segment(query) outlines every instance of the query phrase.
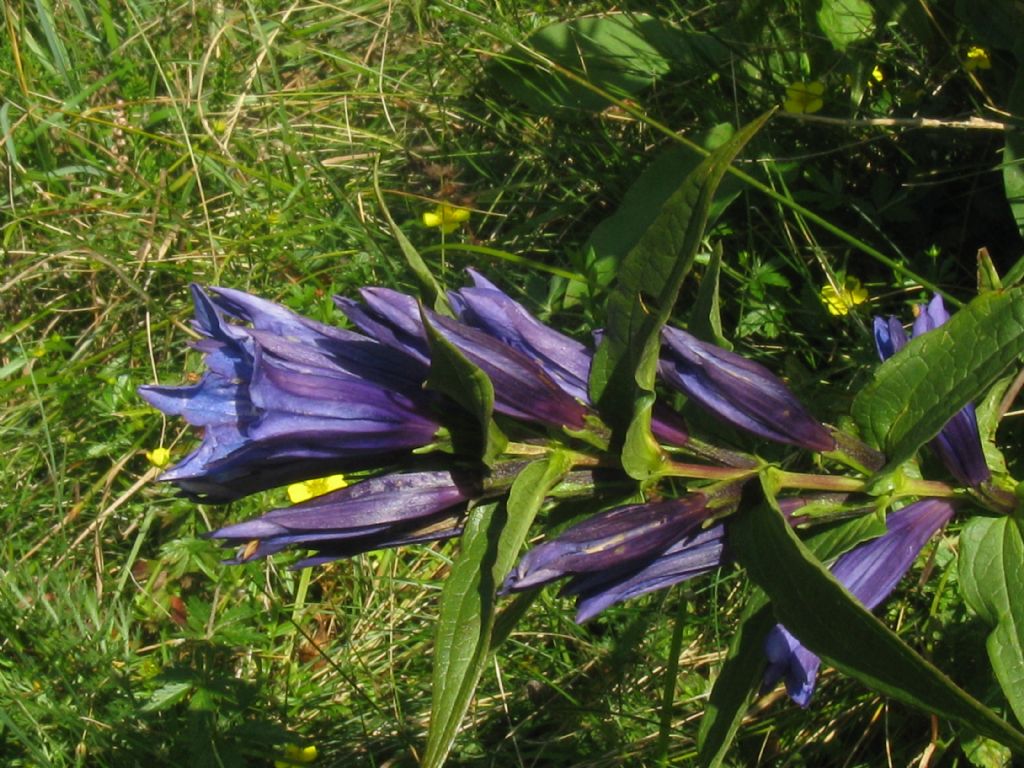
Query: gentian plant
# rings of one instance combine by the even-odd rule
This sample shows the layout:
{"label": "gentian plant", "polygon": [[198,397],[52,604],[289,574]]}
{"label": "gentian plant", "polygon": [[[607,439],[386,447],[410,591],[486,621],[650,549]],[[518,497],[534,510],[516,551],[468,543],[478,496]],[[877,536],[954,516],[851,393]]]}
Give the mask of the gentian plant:
{"label": "gentian plant", "polygon": [[[324,325],[237,290],[193,288],[197,331],[207,370],[197,385],[141,388],[147,402],[204,430],[199,447],[162,477],[203,502],[224,502],[273,486],[345,472],[332,491],[212,532],[210,537],[235,549],[235,564],[295,548],[310,553],[294,567],[317,565],[374,549],[460,537],[460,546],[442,595],[437,626],[432,718],[423,765],[443,765],[494,643],[501,600],[528,600],[549,583],[562,581],[562,594],[576,599],[576,621],[587,622],[611,606],[724,568],[742,568],[754,582],[745,619],[710,695],[698,742],[702,764],[719,765],[750,698],[782,681],[795,703],[810,707],[819,667],[828,663],[886,695],[961,725],[1024,754],[1024,564],[1024,542],[1013,481],[986,457],[996,456],[990,411],[980,427],[974,407],[1024,351],[1024,290],[990,290],[950,317],[938,296],[920,309],[910,338],[897,318],[876,319],[873,331],[882,364],[853,402],[852,416],[815,413],[769,368],[679,327],[675,302],[701,240],[712,195],[727,166],[764,121],[762,117],[716,151],[685,180],[622,263],[596,348],[548,327],[481,273],[470,271],[471,284],[442,295],[425,282],[431,305],[390,289],[367,287],[359,300],[340,296],[336,302],[358,332]],[[1013,723],[974,699],[895,635],[871,610],[883,604],[926,546],[953,521],[962,526],[959,579],[965,600],[993,627],[987,648]],[[522,553],[536,520],[566,502],[590,510]],[[940,461],[917,461],[924,447]]]}

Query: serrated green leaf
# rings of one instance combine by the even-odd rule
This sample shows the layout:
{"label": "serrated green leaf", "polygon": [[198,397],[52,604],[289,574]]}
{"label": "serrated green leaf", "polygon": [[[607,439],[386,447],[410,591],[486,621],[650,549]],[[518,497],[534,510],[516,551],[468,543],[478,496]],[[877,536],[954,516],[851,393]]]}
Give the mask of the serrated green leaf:
{"label": "serrated green leaf", "polygon": [[[673,309],[682,283],[688,273],[701,240],[715,191],[730,163],[772,114],[766,113],[750,123],[708,157],[685,178],[620,265],[617,283],[608,300],[604,339],[595,356],[591,371],[590,386],[591,394],[620,444],[624,442],[633,422],[639,421],[634,429],[649,434],[649,409],[644,405],[653,393],[660,343],[660,331]],[[624,456],[624,465],[637,480],[656,473],[663,459],[654,439],[635,438],[627,444],[640,452]]]}
{"label": "serrated green leaf", "polygon": [[177,681],[166,683],[151,693],[148,701],[141,706],[141,711],[149,713],[162,711],[171,707],[182,701],[193,691],[195,681]]}
{"label": "serrated green leaf", "polygon": [[492,466],[505,448],[507,440],[492,418],[494,401],[493,385],[487,375],[471,362],[432,326],[425,312],[421,311],[421,317],[430,349],[431,365],[429,376],[425,386],[446,395],[455,403],[461,406],[471,419],[450,418],[447,424],[451,433],[453,445],[457,453],[479,459],[487,466]]}
{"label": "serrated green leaf", "polygon": [[976,517],[968,522],[961,533],[959,571],[961,588],[968,603],[993,629],[986,644],[993,671],[1018,721],[1024,724],[1024,534],[1020,521],[1009,517],[995,518]]}
{"label": "serrated green leaf", "polygon": [[1024,288],[1001,292],[991,292],[978,297],[939,328],[911,341],[905,348],[881,365],[876,371],[871,382],[855,397],[853,416],[867,441],[883,450],[889,461],[880,474],[890,471],[914,455],[919,448],[938,433],[948,420],[967,403],[980,397],[1002,372],[1024,352]]}
{"label": "serrated green leaf", "polygon": [[513,482],[507,501],[478,506],[469,513],[461,540],[461,550],[442,591],[435,642],[431,718],[423,767],[440,768],[446,761],[489,656],[495,621],[496,591],[512,567],[524,543],[530,526],[546,495],[568,472],[572,462],[567,454],[557,452],[527,466]]}
{"label": "serrated green leaf", "polygon": [[843,51],[851,44],[867,39],[874,32],[874,8],[865,0],[822,0],[822,4],[816,15],[819,26],[837,51]]}
{"label": "serrated green leaf", "polygon": [[777,617],[807,648],[876,691],[927,712],[962,723],[978,733],[1001,742],[1020,754],[1024,754],[1024,736],[958,687],[931,663],[924,659],[854,599],[800,541],[763,489],[748,483],[740,513],[729,517],[729,539],[733,552],[755,582],[770,596]]}

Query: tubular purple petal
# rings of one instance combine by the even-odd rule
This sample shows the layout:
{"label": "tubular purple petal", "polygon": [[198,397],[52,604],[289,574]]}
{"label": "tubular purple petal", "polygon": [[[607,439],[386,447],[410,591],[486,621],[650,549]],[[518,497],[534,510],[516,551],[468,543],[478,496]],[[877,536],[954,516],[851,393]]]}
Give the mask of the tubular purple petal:
{"label": "tubular purple petal", "polygon": [[474,282],[474,287],[461,289],[449,294],[459,319],[470,326],[483,331],[538,363],[551,378],[566,392],[585,403],[589,402],[588,383],[592,354],[584,345],[544,325],[523,307],[474,270],[468,270]]}
{"label": "tubular purple petal", "polygon": [[915,338],[942,325],[950,319],[950,313],[946,310],[941,296],[937,294],[925,305],[920,305],[920,311],[913,323],[913,337]]}
{"label": "tubular purple petal", "polygon": [[[212,296],[193,285],[196,310],[195,328],[206,337],[194,345],[203,354],[209,370],[198,385],[179,387],[142,386],[138,393],[151,405],[205,429],[200,447],[161,477],[188,494],[209,501],[227,501],[262,489],[351,468],[372,466],[384,458],[430,443],[440,426],[429,410],[433,397],[423,393],[408,375],[417,363],[405,355],[399,355],[360,335],[315,323],[273,303],[231,289],[215,289]],[[250,322],[254,327],[228,322],[227,316]]]}
{"label": "tubular purple petal", "polygon": [[636,567],[645,563],[649,557],[665,550],[700,524],[706,516],[707,498],[698,492],[678,499],[619,507],[596,515],[568,529],[557,537],[539,545],[527,553],[508,576],[502,588],[503,593],[522,590],[549,583],[562,577]]}
{"label": "tubular purple petal", "polygon": [[366,334],[385,346],[402,352],[414,358],[428,369],[430,364],[429,347],[420,317],[418,304],[414,298],[397,291],[381,288],[365,288],[360,291],[364,304],[344,297],[335,297],[335,303],[354,325]]}
{"label": "tubular purple petal", "polygon": [[821,663],[820,658],[808,650],[790,633],[781,625],[775,625],[769,632],[764,641],[764,649],[768,664],[763,677],[762,691],[771,690],[780,679],[784,679],[788,695],[796,703],[803,708],[807,706],[813,693],[819,668]]}
{"label": "tubular purple petal", "polygon": [[[945,467],[961,484],[976,487],[990,479],[991,475],[985,458],[973,404],[969,403],[950,419],[929,445],[939,457]],[[874,333],[876,345],[880,358],[884,361],[903,348],[907,342],[907,337],[897,318],[891,317],[884,319],[876,317],[874,321]],[[913,325],[914,338],[934,330],[949,320],[951,314],[945,309],[941,296],[935,295],[927,305],[920,305],[918,314]]]}
{"label": "tubular purple petal", "polygon": [[455,534],[459,527],[460,515],[453,515],[451,511],[480,494],[481,486],[476,475],[443,471],[429,471],[383,475],[322,495],[303,503],[274,510],[258,518],[219,529],[208,536],[230,544],[247,543],[244,555],[237,558],[239,562],[265,556],[293,546],[316,550],[331,560],[361,551],[419,540],[431,540]]}
{"label": "tubular purple petal", "polygon": [[761,438],[818,451],[829,451],[835,447],[835,441],[827,429],[810,414],[781,380],[764,367],[739,355],[702,341],[682,330],[665,326],[662,333],[666,351],[659,368],[662,378],[720,418]]}
{"label": "tubular purple petal", "polygon": [[[495,409],[498,413],[527,421],[538,422],[559,428],[584,429],[589,409],[558,385],[538,362],[517,349],[482,331],[460,322],[425,311],[430,323],[437,331],[489,377],[494,385]],[[412,297],[391,290],[375,288],[362,290],[364,303],[360,304],[344,299],[335,300],[353,323],[384,345],[403,350],[427,360],[429,351],[419,306]]]}
{"label": "tubular purple petal", "polygon": [[727,561],[724,525],[717,524],[705,530],[690,534],[638,567],[621,568],[573,577],[562,590],[563,594],[578,596],[575,621],[582,624],[611,606],[654,591],[661,590],[715,570]]}
{"label": "tubular purple petal", "polygon": [[527,421],[538,421],[557,428],[584,429],[589,408],[561,388],[540,365],[526,355],[479,330],[450,319],[431,314],[430,322],[443,336],[489,377],[494,387],[495,408],[498,412]]}
{"label": "tubular purple petal", "polygon": [[909,340],[902,326],[896,318],[890,316],[887,320],[880,317],[875,317],[873,323],[874,336],[877,350],[881,359],[884,361],[903,348]]}

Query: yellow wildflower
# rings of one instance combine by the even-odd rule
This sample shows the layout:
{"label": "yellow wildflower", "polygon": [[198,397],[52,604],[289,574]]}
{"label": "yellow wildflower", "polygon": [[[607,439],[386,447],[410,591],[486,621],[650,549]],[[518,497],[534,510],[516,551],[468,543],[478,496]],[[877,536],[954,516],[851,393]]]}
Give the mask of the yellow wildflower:
{"label": "yellow wildflower", "polygon": [[332,491],[347,487],[347,482],[341,473],[309,480],[288,485],[287,491],[290,501],[297,504]]}
{"label": "yellow wildflower", "polygon": [[782,108],[787,112],[795,114],[811,114],[820,110],[824,103],[822,98],[825,88],[824,84],[818,80],[810,83],[799,82],[791,83],[786,89],[786,98]]}
{"label": "yellow wildflower", "polygon": [[470,218],[470,209],[451,205],[443,202],[432,211],[425,212],[422,216],[423,224],[428,227],[438,227],[445,234],[451,234]]}
{"label": "yellow wildflower", "polygon": [[835,315],[846,315],[857,305],[864,303],[868,298],[868,292],[856,277],[848,276],[842,281],[841,288],[837,290],[831,284],[823,287],[820,295],[830,314]]}
{"label": "yellow wildflower", "polygon": [[171,457],[170,451],[167,448],[159,447],[151,451],[146,451],[145,456],[152,465],[158,468],[162,468],[166,466],[170,463]]}
{"label": "yellow wildflower", "polygon": [[976,70],[988,70],[992,68],[991,58],[989,52],[984,48],[977,46],[972,46],[967,49],[964,65],[964,69],[968,72],[972,72]]}
{"label": "yellow wildflower", "polygon": [[313,745],[301,746],[290,744],[285,746],[283,750],[282,759],[274,761],[275,768],[286,768],[297,765],[306,765],[312,763],[317,757],[317,748]]}
{"label": "yellow wildflower", "polygon": [[885,77],[884,73],[880,66],[875,65],[871,72],[871,77],[873,81],[877,83],[881,83],[884,81]]}

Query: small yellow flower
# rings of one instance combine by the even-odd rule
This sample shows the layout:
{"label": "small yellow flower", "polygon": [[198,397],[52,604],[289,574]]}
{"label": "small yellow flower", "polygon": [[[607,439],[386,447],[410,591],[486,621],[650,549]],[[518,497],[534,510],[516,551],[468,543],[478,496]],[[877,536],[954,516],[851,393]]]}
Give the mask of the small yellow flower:
{"label": "small yellow flower", "polygon": [[964,69],[968,72],[972,72],[976,70],[988,70],[992,68],[991,58],[989,52],[984,48],[977,46],[972,46],[967,50],[964,65]]}
{"label": "small yellow flower", "polygon": [[885,77],[883,70],[877,65],[871,70],[871,79],[875,82],[880,84],[884,81]]}
{"label": "small yellow flower", "polygon": [[841,289],[837,291],[832,285],[827,285],[822,288],[820,295],[830,314],[837,316],[847,314],[857,305],[864,303],[868,298],[868,292],[856,277],[848,276],[842,282]]}
{"label": "small yellow flower", "polygon": [[159,447],[151,451],[146,451],[145,456],[152,465],[158,468],[162,468],[166,466],[170,463],[171,457],[170,451],[167,448]]}
{"label": "small yellow flower", "polygon": [[286,768],[297,765],[306,765],[311,763],[317,759],[317,748],[313,745],[302,746],[290,744],[284,747],[281,760],[275,760],[275,768]]}
{"label": "small yellow flower", "polygon": [[288,486],[287,491],[290,501],[296,504],[338,489],[344,488],[348,485],[343,475],[338,474],[296,483]]}
{"label": "small yellow flower", "polygon": [[825,90],[824,84],[818,80],[810,83],[799,82],[791,83],[786,89],[786,98],[782,108],[787,112],[795,114],[811,114],[820,110],[824,103],[822,97]]}
{"label": "small yellow flower", "polygon": [[445,235],[453,232],[469,219],[471,213],[469,209],[444,203],[437,206],[433,211],[425,212],[422,216],[423,224],[428,227],[438,227]]}

